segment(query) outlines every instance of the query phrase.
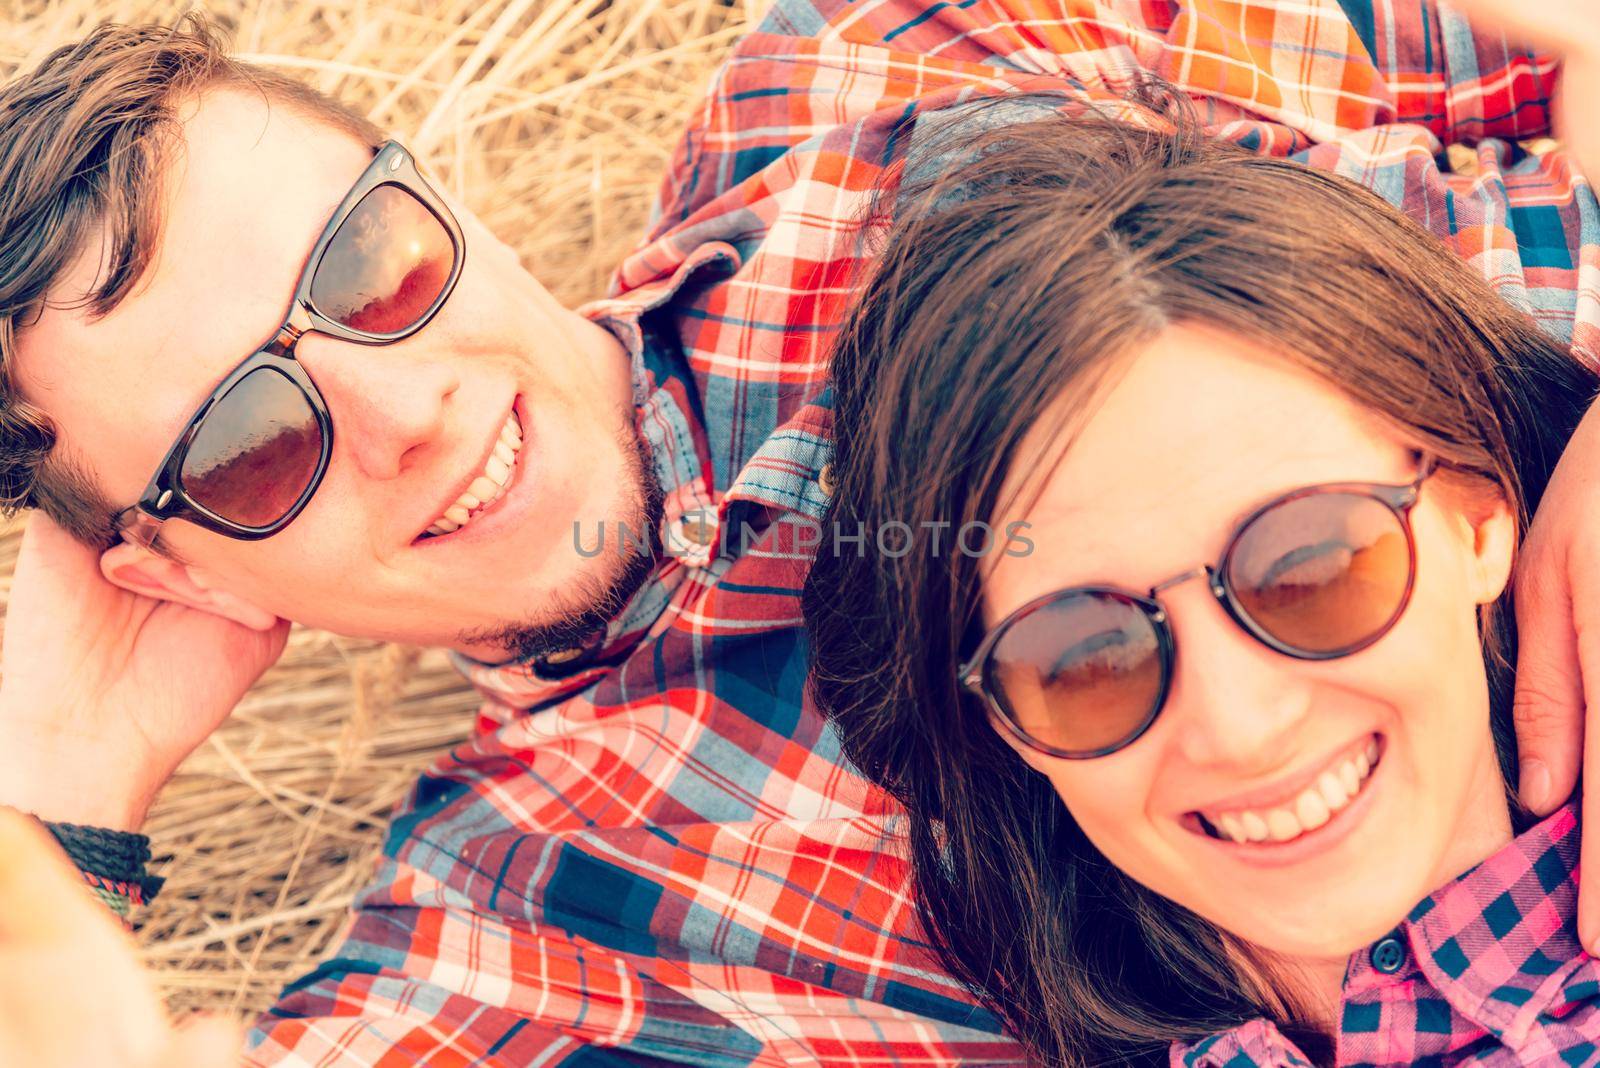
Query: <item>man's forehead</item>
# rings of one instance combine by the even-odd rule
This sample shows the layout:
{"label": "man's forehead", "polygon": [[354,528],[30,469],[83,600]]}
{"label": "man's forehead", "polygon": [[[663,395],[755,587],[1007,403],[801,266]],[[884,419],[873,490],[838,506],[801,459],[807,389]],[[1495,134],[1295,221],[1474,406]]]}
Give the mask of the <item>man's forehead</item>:
{"label": "man's forehead", "polygon": [[[100,321],[85,316],[85,325],[149,329],[150,320],[223,320],[238,328],[253,324],[260,333],[275,323],[255,323],[262,314],[275,319],[285,308],[297,275],[329,216],[371,158],[371,150],[349,134],[246,91],[216,89],[178,108],[183,137],[166,153],[157,243],[147,271],[125,300]],[[104,242],[91,239],[79,260],[52,293],[55,307],[75,304],[101,277]]]}
{"label": "man's forehead", "polygon": [[259,95],[229,90],[207,94],[183,116],[183,142],[173,154],[164,185],[164,227],[152,290],[174,280],[190,291],[208,276],[240,293],[267,288],[260,296],[281,311],[293,280],[327,218],[372,157],[369,148],[345,132],[302,116]]}

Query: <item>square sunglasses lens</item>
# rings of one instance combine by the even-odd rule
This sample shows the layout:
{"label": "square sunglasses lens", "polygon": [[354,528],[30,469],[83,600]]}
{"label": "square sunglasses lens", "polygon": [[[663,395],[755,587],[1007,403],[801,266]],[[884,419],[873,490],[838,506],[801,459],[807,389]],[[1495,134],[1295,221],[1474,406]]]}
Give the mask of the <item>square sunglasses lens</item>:
{"label": "square sunglasses lens", "polygon": [[1292,498],[1259,515],[1241,535],[1229,557],[1225,577],[1241,610],[1260,628],[1285,645],[1313,654],[1333,654],[1371,643],[1391,625],[1405,605],[1411,574],[1411,554],[1403,521],[1383,501],[1358,493],[1331,490]]}
{"label": "square sunglasses lens", "polygon": [[279,371],[264,367],[247,374],[209,409],[187,449],[180,473],[181,486],[193,501],[226,520],[248,527],[266,527],[289,513],[316,475],[323,448],[322,432],[310,402],[297,384]]}
{"label": "square sunglasses lens", "polygon": [[342,223],[316,266],[311,288],[311,302],[321,314],[350,329],[373,334],[394,334],[407,330],[423,318],[441,295],[454,269],[456,252],[447,227],[419,200],[400,186],[386,184],[369,191]]}
{"label": "square sunglasses lens", "polygon": [[1025,735],[1050,747],[1069,752],[1092,752],[1125,743],[1148,723],[1163,687],[1161,647],[1153,622],[1136,603],[1108,592],[1078,591],[1048,602],[1011,623],[990,654],[988,682],[1002,708]]}

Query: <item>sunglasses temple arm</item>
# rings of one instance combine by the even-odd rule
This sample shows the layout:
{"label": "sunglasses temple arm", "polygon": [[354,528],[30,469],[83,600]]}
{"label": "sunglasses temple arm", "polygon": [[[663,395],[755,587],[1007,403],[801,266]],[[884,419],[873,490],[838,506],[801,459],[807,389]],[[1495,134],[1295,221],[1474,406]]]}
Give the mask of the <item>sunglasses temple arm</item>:
{"label": "sunglasses temple arm", "polygon": [[122,538],[129,543],[152,551],[160,528],[164,521],[146,513],[136,506],[131,506],[117,515],[116,525]]}

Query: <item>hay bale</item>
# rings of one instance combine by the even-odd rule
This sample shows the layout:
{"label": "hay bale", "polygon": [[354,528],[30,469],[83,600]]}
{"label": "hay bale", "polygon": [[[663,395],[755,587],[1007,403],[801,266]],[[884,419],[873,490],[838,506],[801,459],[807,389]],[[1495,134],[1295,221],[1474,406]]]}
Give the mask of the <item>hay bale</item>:
{"label": "hay bale", "polygon": [[[729,46],[758,16],[756,0],[216,0],[202,5],[230,32],[240,57],[290,72],[361,107],[407,142],[436,178],[513,248],[558,297],[575,303],[601,294],[611,269],[644,229],[651,199],[682,124]],[[427,760],[467,734],[476,702],[438,651],[407,650],[297,629],[284,659],[260,681],[229,722],[189,760],[159,800],[149,824],[168,886],[143,916],[138,936],[175,1012],[199,1009],[251,1016],[271,1003],[284,983],[307,970],[335,942],[352,896],[370,876],[388,813]],[[19,0],[0,9],[0,78],[7,78],[101,21],[170,21],[196,4],[162,0]],[[7,592],[18,539],[15,526],[0,536],[0,596]]]}

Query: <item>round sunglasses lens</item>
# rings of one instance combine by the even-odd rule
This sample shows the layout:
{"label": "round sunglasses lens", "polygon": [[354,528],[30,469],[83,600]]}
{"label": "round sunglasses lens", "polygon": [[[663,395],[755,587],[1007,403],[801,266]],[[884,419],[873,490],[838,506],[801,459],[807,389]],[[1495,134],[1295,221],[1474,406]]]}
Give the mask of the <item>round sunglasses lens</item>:
{"label": "round sunglasses lens", "polygon": [[1164,670],[1160,642],[1153,622],[1135,602],[1108,592],[1079,591],[1048,602],[1010,624],[989,655],[987,683],[1002,710],[1027,737],[1055,749],[1079,754],[1111,749],[1132,739],[1148,724],[1162,695]]}
{"label": "round sunglasses lens", "polygon": [[1228,560],[1226,579],[1242,611],[1262,629],[1282,643],[1307,653],[1332,654],[1361,647],[1386,631],[1403,607],[1411,576],[1411,553],[1403,520],[1381,501],[1354,492],[1325,492],[1293,498],[1259,515],[1242,534]]}
{"label": "round sunglasses lens", "polygon": [[186,452],[180,476],[183,489],[193,501],[226,520],[248,527],[266,527],[288,513],[315,477],[324,445],[319,423],[307,397],[295,382],[273,369],[260,368],[245,376],[208,410]]}
{"label": "round sunglasses lens", "polygon": [[443,292],[455,265],[455,250],[446,226],[425,206],[401,186],[382,185],[369,192],[340,226],[317,265],[312,281],[311,301],[321,314],[351,329],[374,334],[391,334],[405,331],[421,320]]}

